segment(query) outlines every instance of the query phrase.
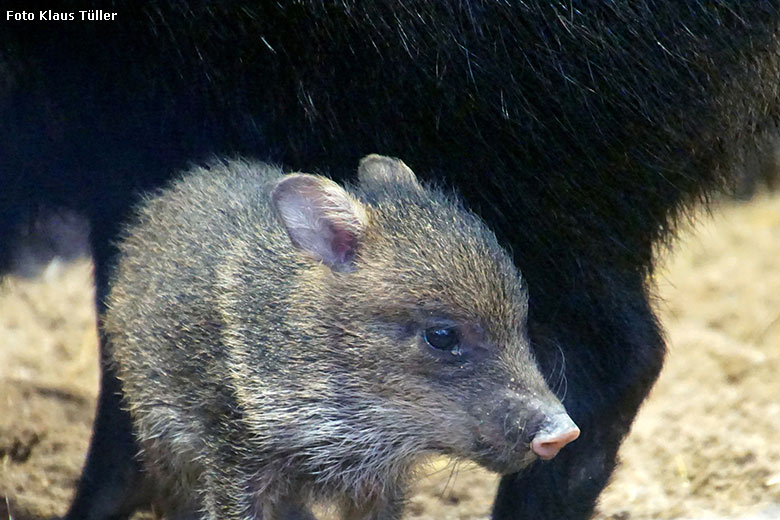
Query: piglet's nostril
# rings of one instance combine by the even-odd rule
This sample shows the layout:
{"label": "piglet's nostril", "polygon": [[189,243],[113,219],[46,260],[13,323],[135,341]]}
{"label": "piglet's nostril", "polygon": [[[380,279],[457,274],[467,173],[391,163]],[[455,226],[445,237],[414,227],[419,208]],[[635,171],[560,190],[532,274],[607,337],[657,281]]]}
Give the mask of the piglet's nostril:
{"label": "piglet's nostril", "polygon": [[543,460],[549,460],[556,456],[562,448],[579,437],[580,431],[578,427],[572,423],[570,427],[551,433],[539,433],[530,443],[532,451]]}

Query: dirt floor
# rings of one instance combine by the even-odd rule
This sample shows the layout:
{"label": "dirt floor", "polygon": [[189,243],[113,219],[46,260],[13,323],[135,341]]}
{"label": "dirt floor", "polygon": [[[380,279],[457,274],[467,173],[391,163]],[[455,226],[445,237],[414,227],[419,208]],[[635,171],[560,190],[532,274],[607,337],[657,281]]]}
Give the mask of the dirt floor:
{"label": "dirt floor", "polygon": [[[727,203],[683,238],[658,276],[659,309],[668,333],[670,352],[665,370],[621,451],[622,464],[600,502],[598,520],[780,518],[780,196],[763,196],[749,203]],[[53,262],[36,279],[8,278],[0,288],[0,519],[43,519],[62,514],[73,490],[87,446],[97,387],[96,338],[91,300],[91,266],[86,260],[69,263]],[[442,459],[427,468],[406,513],[409,519],[486,519],[498,478],[473,466],[452,464]]]}

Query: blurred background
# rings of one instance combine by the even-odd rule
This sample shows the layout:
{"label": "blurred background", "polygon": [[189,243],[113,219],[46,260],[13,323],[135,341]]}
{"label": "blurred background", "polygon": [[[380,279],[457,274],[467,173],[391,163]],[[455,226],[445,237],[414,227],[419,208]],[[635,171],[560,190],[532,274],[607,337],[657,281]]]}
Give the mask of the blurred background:
{"label": "blurred background", "polygon": [[[775,142],[766,152],[744,161],[732,196],[713,201],[709,211],[694,212],[671,247],[659,250],[660,268],[655,277],[656,307],[667,333],[669,352],[664,370],[621,450],[621,465],[600,501],[598,520],[683,519],[780,519],[780,191],[780,149]],[[87,224],[78,215],[53,211],[45,215],[26,232],[21,243],[0,245],[14,248],[14,273],[0,282],[0,519],[49,519],[64,513],[85,458],[98,386],[97,345]],[[487,519],[498,477],[474,466],[441,459],[424,466],[406,515],[410,519]]]}

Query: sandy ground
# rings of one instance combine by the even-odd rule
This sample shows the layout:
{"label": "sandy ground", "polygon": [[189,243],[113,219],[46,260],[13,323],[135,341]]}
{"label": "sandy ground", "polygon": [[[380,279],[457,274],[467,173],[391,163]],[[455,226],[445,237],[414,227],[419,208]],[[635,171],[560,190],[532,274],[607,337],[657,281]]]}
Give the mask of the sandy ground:
{"label": "sandy ground", "polygon": [[[694,233],[685,233],[657,278],[660,312],[668,332],[670,352],[665,370],[621,451],[622,464],[600,502],[598,520],[687,519],[780,519],[780,307],[780,196],[763,196],[749,203],[729,203],[716,210],[713,219],[702,218]],[[50,518],[64,512],[85,456],[97,388],[96,337],[91,300],[91,266],[86,260],[67,263],[55,262],[35,279],[9,278],[0,287],[0,519],[26,520]],[[407,511],[408,519],[486,519],[498,479],[481,469],[440,460],[424,470],[429,476],[419,483]]]}

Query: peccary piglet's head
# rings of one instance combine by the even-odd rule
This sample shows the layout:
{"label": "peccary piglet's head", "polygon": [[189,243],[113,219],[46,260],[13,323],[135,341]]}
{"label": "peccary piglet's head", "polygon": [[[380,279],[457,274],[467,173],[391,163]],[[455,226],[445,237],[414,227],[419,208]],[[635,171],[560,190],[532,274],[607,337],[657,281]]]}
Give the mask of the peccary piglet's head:
{"label": "peccary piglet's head", "polygon": [[295,174],[282,179],[272,192],[273,205],[292,242],[315,265],[301,287],[300,332],[317,345],[317,352],[299,352],[293,356],[300,362],[328,375],[328,397],[338,404],[330,416],[319,406],[324,428],[333,427],[352,440],[344,443],[348,449],[377,450],[376,459],[391,447],[394,455],[402,459],[428,453],[443,453],[476,461],[501,474],[518,470],[538,457],[549,459],[580,433],[537,369],[526,334],[527,294],[521,275],[489,229],[453,197],[438,189],[423,186],[403,161],[374,155],[360,161],[358,186],[347,190],[322,177]]}

